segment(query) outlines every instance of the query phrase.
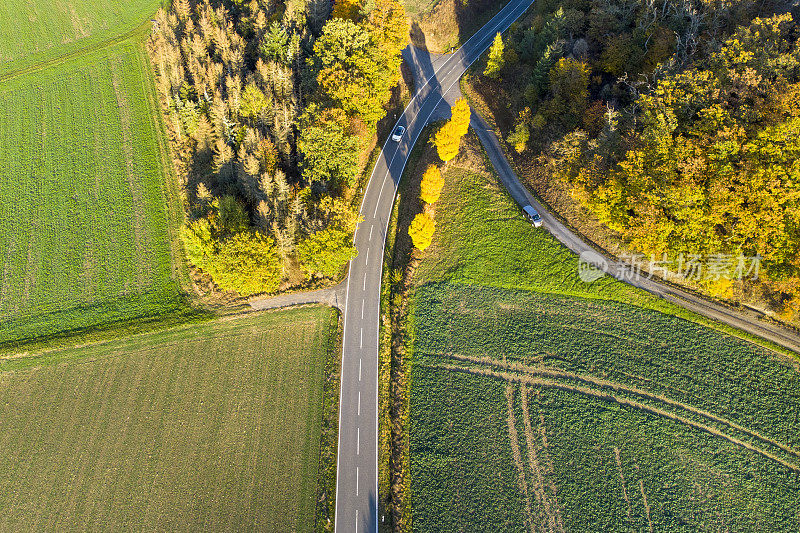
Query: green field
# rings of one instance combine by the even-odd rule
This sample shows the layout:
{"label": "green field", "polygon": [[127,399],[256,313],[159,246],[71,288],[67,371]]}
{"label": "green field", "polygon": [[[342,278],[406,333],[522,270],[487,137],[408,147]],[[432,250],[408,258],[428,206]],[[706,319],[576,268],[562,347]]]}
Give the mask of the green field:
{"label": "green field", "polygon": [[78,54],[88,48],[101,46],[131,32],[150,19],[161,4],[160,0],[73,0],[66,2],[59,0],[0,0],[0,80],[13,72],[71,54]]}
{"label": "green field", "polygon": [[10,359],[0,363],[0,530],[210,530],[313,531],[318,492],[323,412],[336,424],[337,381],[324,379],[331,369],[337,369],[337,313],[329,308],[309,308],[219,320],[82,348],[57,351],[35,359]]}
{"label": "green field", "polygon": [[[182,216],[165,144],[165,137],[141,35],[97,50],[86,50],[73,58],[7,78],[0,82],[0,204],[0,252],[0,344],[88,328],[96,325],[174,312],[185,308],[176,267],[173,233]],[[95,18],[113,29],[123,31],[121,7],[102,9],[107,2],[91,3]],[[0,39],[0,48],[6,56],[17,47],[8,35]],[[56,15],[59,9],[28,3],[27,8]],[[145,8],[140,6],[125,12],[128,22]],[[98,21],[91,35],[106,33]],[[34,18],[39,26],[49,19]],[[11,9],[12,3],[5,2],[2,9]],[[13,11],[16,18],[22,17],[22,11]],[[16,30],[11,36],[27,34]]]}
{"label": "green field", "polygon": [[601,531],[798,530],[800,496],[800,376],[797,361],[683,318],[692,316],[649,295],[609,279],[586,285],[577,277],[577,259],[545,232],[527,224],[491,174],[451,164],[437,212],[437,235],[416,272],[411,317],[413,352],[410,406],[410,458],[412,523],[415,531],[504,530]]}

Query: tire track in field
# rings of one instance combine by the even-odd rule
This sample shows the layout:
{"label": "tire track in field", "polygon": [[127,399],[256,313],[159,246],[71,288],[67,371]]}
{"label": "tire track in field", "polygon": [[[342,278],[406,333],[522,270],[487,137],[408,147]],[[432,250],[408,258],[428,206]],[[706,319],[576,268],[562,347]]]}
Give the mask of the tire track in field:
{"label": "tire track in field", "polygon": [[[516,417],[514,411],[514,385],[509,382],[506,387],[505,393],[507,400],[507,406],[508,416],[507,421],[510,445],[512,450],[513,461],[518,474],[518,482],[520,490],[524,497],[525,503],[526,521],[531,531],[535,533],[535,523],[531,509],[531,504],[527,481],[526,481],[524,465],[519,444],[518,433],[516,427]],[[537,493],[537,500],[540,498]]]}
{"label": "tire track in field", "polygon": [[650,405],[586,387],[567,384],[530,375],[523,375],[506,372],[501,372],[486,368],[467,367],[449,364],[434,365],[447,370],[482,376],[498,378],[508,382],[533,385],[538,387],[549,388],[577,393],[629,407],[660,417],[669,419],[696,428],[765,457],[795,472],[800,473],[800,467],[750,443],[743,441],[716,428]]}
{"label": "tire track in field", "polygon": [[489,357],[480,357],[449,353],[447,354],[439,354],[456,360],[502,368],[509,371],[538,376],[575,381],[601,388],[634,395],[686,411],[745,434],[764,443],[768,444],[796,457],[800,458],[800,452],[789,446],[739,424],[709,412],[664,396],[626,385],[586,375],[572,373],[551,368],[533,367],[517,362],[509,363]]}
{"label": "tire track in field", "polygon": [[623,466],[621,460],[620,454],[620,450],[616,445],[613,449],[615,456],[615,460],[618,468],[619,476],[621,481],[623,494],[624,499],[626,503],[626,512],[629,523],[633,523],[632,522],[631,510],[629,497],[627,492],[626,483],[623,471]]}
{"label": "tire track in field", "polygon": [[[542,522],[542,530],[547,529],[552,532],[564,533],[564,527],[556,496],[556,487],[550,478],[546,489],[545,484],[546,475],[552,475],[553,469],[551,461],[547,472],[543,472],[536,449],[528,404],[527,386],[521,384],[520,389],[524,425],[529,466],[533,472],[536,479],[535,490],[546,520]],[[548,495],[547,488],[551,489]]]}
{"label": "tire track in field", "polygon": [[648,503],[643,482],[643,481],[640,477],[639,482],[639,486],[640,490],[643,500],[643,504],[646,512],[646,516],[649,528],[649,532],[653,533],[653,526],[651,518],[650,507]]}

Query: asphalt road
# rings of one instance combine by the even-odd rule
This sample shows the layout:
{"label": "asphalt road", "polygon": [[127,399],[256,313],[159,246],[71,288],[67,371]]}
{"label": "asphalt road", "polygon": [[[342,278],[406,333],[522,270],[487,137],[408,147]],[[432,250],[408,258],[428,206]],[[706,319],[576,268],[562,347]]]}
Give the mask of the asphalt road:
{"label": "asphalt road", "polygon": [[406,126],[407,131],[400,143],[386,141],[366,189],[360,212],[364,219],[358,226],[354,239],[359,255],[350,263],[345,300],[337,475],[336,514],[335,523],[337,532],[375,532],[382,517],[378,516],[377,467],[378,418],[377,414],[379,317],[380,313],[380,290],[385,238],[397,188],[411,150],[426,124],[440,115],[447,92],[458,91],[458,81],[465,71],[491,44],[497,32],[504,32],[535,0],[512,0],[454,54],[434,59],[425,52],[409,47],[404,54],[412,62],[412,66],[425,80],[396,124]]}

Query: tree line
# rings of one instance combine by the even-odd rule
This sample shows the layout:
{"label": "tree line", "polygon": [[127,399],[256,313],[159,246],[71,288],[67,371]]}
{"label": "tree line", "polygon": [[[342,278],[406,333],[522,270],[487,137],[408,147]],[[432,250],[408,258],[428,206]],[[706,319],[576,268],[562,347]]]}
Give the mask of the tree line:
{"label": "tree line", "polygon": [[350,200],[359,175],[359,158],[369,144],[393,86],[399,81],[400,51],[405,44],[407,31],[404,9],[396,0],[341,0],[332,10],[330,0],[173,0],[171,7],[157,12],[149,45],[157,83],[170,127],[172,147],[186,194],[188,221],[181,234],[190,263],[212,278],[220,289],[247,295],[279,290],[290,269],[299,265],[306,278],[336,277],[356,252],[351,242],[358,215]]}
{"label": "tree line", "polygon": [[800,47],[797,16],[780,11],[785,3],[707,0],[545,0],[523,21],[514,25],[505,39],[496,39],[482,78],[509,103],[507,142],[522,158],[531,159],[552,179],[567,182],[575,199],[591,210],[633,250],[649,257],[758,255],[762,262],[762,284],[745,289],[724,278],[702,280],[702,287],[716,296],[729,297],[754,288],[777,305],[788,320],[800,311]]}

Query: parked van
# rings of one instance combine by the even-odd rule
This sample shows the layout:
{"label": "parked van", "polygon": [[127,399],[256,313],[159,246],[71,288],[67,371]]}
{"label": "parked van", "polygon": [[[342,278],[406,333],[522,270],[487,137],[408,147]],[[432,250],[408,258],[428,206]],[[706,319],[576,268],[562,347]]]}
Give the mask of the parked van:
{"label": "parked van", "polygon": [[542,220],[540,216],[536,210],[530,205],[523,206],[523,211],[526,219],[535,227],[540,227],[542,224]]}

